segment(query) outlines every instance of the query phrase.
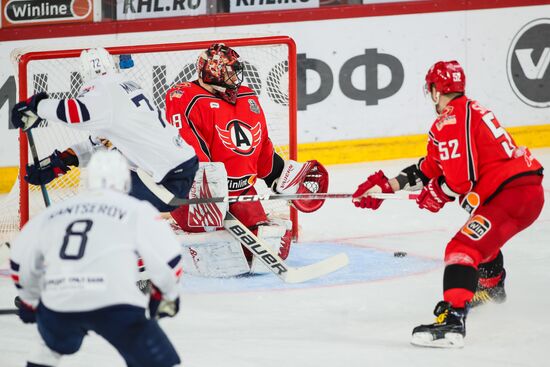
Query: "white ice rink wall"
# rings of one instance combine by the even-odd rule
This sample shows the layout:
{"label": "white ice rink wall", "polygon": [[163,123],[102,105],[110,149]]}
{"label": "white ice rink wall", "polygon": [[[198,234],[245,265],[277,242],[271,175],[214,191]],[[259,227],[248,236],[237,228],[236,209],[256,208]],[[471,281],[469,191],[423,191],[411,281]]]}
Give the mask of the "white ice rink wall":
{"label": "white ice rink wall", "polygon": [[[17,48],[50,49],[169,42],[210,38],[219,39],[255,35],[289,35],[296,41],[298,52],[298,86],[299,92],[298,135],[300,160],[314,157],[326,163],[340,163],[421,155],[424,147],[425,134],[434,117],[433,107],[424,97],[422,89],[425,72],[435,61],[456,59],[464,66],[467,77],[467,94],[495,112],[501,123],[509,129],[519,142],[533,146],[550,146],[550,5],[539,1],[513,1],[495,2],[495,8],[468,10],[463,6],[451,11],[415,10],[413,5],[382,4],[372,12],[342,16],[335,6],[334,14],[312,17],[313,11],[302,10],[304,21],[294,12],[287,22],[276,14],[259,13],[257,25],[254,14],[243,16],[243,25],[232,25],[155,31],[154,23],[146,23],[141,27],[130,27],[134,32],[71,37],[16,40],[0,40],[0,168],[0,176],[6,181],[11,181],[11,174],[4,168],[17,166],[17,134],[9,125],[9,107],[15,103],[16,90],[15,71],[9,54]],[[111,27],[113,31],[128,32],[121,26]],[[432,5],[451,3],[446,1],[434,1]],[[518,6],[501,7],[504,2]]]}

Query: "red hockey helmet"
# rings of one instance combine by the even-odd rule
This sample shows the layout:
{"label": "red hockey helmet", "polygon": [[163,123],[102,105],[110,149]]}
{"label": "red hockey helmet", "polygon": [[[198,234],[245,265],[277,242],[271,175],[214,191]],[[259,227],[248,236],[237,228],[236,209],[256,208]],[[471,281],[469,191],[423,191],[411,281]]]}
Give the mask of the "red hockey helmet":
{"label": "red hockey helmet", "polygon": [[218,95],[228,102],[234,104],[236,101],[237,91],[242,82],[242,75],[243,67],[237,52],[221,43],[219,44],[213,44],[205,51],[200,55],[197,64],[198,77],[205,83],[211,85],[216,91]]}
{"label": "red hockey helmet", "polygon": [[451,61],[440,61],[434,64],[429,70],[425,77],[426,83],[425,87],[427,93],[431,93],[431,86],[435,84],[435,89],[442,94],[452,93],[454,92],[461,93],[465,93],[465,75],[464,71],[460,65],[455,59]]}

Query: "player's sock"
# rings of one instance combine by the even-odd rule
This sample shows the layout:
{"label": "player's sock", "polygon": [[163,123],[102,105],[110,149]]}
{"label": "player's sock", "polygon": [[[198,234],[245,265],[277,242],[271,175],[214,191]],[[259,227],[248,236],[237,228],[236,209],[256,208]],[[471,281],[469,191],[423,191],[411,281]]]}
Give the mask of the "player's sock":
{"label": "player's sock", "polygon": [[479,274],[477,289],[470,304],[473,307],[489,302],[502,303],[506,300],[505,284],[506,272],[503,266],[503,256],[501,251],[492,261],[480,264],[478,268]]}
{"label": "player's sock", "polygon": [[447,348],[460,348],[464,346],[464,338],[466,333],[465,322],[467,312],[467,308],[453,308],[450,303],[441,300],[436,306],[434,312],[437,320],[432,324],[427,324],[418,326],[413,329],[411,343],[417,346]]}
{"label": "player's sock", "polygon": [[504,269],[498,276],[490,278],[480,278],[479,280],[478,287],[471,302],[471,307],[475,307],[488,302],[501,303],[506,301],[505,281],[506,273]]}

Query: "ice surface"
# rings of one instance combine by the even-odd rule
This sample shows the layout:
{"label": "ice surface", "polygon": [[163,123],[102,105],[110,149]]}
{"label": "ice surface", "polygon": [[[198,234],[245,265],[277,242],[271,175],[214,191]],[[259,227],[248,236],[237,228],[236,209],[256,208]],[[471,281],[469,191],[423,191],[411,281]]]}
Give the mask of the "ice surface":
{"label": "ice surface", "polygon": [[[324,278],[300,285],[285,285],[271,275],[226,280],[186,278],[183,286],[181,312],[175,319],[162,320],[161,324],[176,347],[186,367],[355,367],[400,366],[439,367],[466,366],[501,367],[550,366],[546,348],[550,347],[550,211],[546,205],[538,221],[526,231],[513,238],[503,249],[507,274],[508,301],[500,305],[487,305],[471,311],[467,323],[466,347],[460,350],[422,349],[408,344],[413,326],[433,321],[432,309],[442,296],[442,255],[447,242],[466,220],[467,214],[452,203],[437,214],[418,210],[412,201],[388,201],[376,212],[356,209],[348,200],[332,200],[316,213],[301,216],[301,243],[294,247],[289,260],[293,265],[304,265],[343,251],[352,259],[349,267]],[[34,325],[23,325],[15,316],[0,316],[0,367],[23,366],[37,336]],[[383,168],[388,175],[394,175],[412,159],[328,167],[331,174],[330,192],[350,192],[374,170]],[[63,360],[61,366],[88,367],[125,365],[114,349],[95,334],[86,339],[80,352]],[[8,278],[2,277],[0,281],[0,308],[10,308],[15,291]],[[533,151],[546,167],[550,167],[550,148]],[[393,251],[406,251],[408,256],[401,258],[393,257]],[[546,195],[550,195],[550,184],[545,180]]]}

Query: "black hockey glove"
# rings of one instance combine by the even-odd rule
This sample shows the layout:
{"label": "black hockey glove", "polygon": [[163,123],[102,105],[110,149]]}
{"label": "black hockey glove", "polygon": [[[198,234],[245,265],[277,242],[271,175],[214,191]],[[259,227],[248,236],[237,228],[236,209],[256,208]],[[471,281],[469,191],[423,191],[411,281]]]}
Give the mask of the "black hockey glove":
{"label": "black hockey glove", "polygon": [[38,125],[43,119],[39,117],[37,112],[38,108],[38,104],[41,100],[49,98],[46,92],[42,92],[32,96],[28,99],[26,101],[22,101],[18,103],[13,107],[11,117],[12,124],[17,128],[20,128],[26,131]]}
{"label": "black hockey glove", "polygon": [[179,311],[179,305],[180,301],[179,296],[174,300],[168,300],[163,297],[161,291],[155,286],[151,283],[151,290],[149,304],[149,311],[151,318],[158,319],[166,317],[174,317]]}
{"label": "black hockey glove", "polygon": [[53,154],[50,156],[41,160],[38,167],[34,165],[27,165],[26,170],[26,174],[24,178],[27,182],[33,185],[38,185],[47,184],[56,178],[62,176],[71,169],[63,162],[62,153],[57,150],[55,150]]}

